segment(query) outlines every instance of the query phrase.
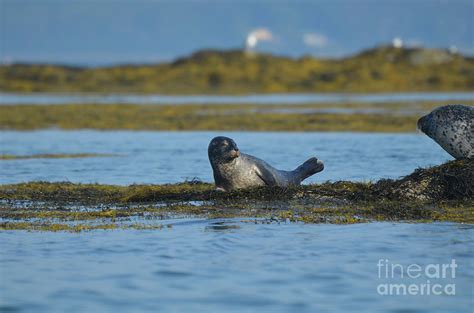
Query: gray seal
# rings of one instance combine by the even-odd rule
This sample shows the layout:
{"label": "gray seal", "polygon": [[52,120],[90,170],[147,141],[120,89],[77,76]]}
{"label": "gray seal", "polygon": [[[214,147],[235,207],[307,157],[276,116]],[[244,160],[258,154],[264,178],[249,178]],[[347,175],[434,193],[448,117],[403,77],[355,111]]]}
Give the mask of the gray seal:
{"label": "gray seal", "polygon": [[276,169],[264,161],[253,156],[246,154],[240,152],[236,144],[231,138],[219,136],[214,138],[209,144],[208,151],[209,158],[213,171],[216,187],[225,191],[260,186],[277,186],[284,187],[292,185],[299,185],[302,181],[310,176],[323,170],[324,168],[323,162],[313,157],[308,160],[292,171],[285,171]]}
{"label": "gray seal", "polygon": [[427,115],[421,117],[418,121],[418,128],[441,146],[445,150],[456,159],[468,158],[470,159],[474,158],[474,107],[463,105],[447,105],[437,108]]}

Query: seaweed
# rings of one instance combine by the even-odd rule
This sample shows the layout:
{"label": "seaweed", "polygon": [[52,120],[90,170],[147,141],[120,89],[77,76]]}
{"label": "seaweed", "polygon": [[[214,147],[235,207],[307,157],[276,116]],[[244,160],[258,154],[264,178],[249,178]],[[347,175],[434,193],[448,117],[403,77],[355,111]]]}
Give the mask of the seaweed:
{"label": "seaweed", "polygon": [[472,90],[473,86],[474,59],[458,54],[451,54],[445,50],[397,48],[381,46],[341,59],[319,59],[308,56],[296,59],[268,54],[255,54],[251,56],[240,50],[221,51],[217,50],[198,51],[187,57],[168,63],[144,65],[123,65],[91,68],[81,67],[71,67],[47,64],[12,64],[0,66],[0,90],[14,92],[116,92],[186,94],[225,94],[303,92],[358,92],[445,91]]}
{"label": "seaweed", "polygon": [[196,181],[185,182],[178,184],[117,186],[109,185],[35,182],[0,186],[0,230],[18,229],[79,231],[84,230],[138,228],[130,225],[130,219],[152,221],[142,226],[148,229],[162,228],[161,220],[187,216],[210,218],[232,218],[255,219],[270,223],[285,221],[305,223],[325,223],[346,224],[376,221],[409,221],[424,222],[445,221],[474,224],[473,172],[474,160],[454,160],[432,168],[418,169],[413,173],[398,180],[381,180],[377,182],[354,182],[342,181],[282,188],[276,187],[261,187],[224,192],[215,190],[212,184]]}
{"label": "seaweed", "polygon": [[[193,130],[197,131],[210,130],[229,131],[233,130],[246,131],[334,131],[383,132],[416,132],[415,126],[420,114],[419,108],[411,103],[384,104],[384,114],[369,111],[373,109],[381,109],[375,104],[356,104],[352,103],[338,104],[316,104],[293,105],[223,104],[197,105],[155,105],[133,104],[73,104],[51,105],[6,105],[0,106],[0,129],[26,130],[56,128],[68,130],[72,129],[123,130],[159,130],[174,131]],[[422,104],[422,110],[429,110],[447,102],[431,102]],[[331,113],[320,109],[328,108],[332,109],[336,107],[351,110],[346,113]],[[360,113],[357,109],[369,109],[368,113]]]}

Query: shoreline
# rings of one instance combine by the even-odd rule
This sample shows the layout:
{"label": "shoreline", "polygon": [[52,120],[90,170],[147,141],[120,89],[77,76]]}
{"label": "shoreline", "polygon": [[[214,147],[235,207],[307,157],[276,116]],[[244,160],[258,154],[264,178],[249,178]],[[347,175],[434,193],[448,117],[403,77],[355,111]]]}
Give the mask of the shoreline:
{"label": "shoreline", "polygon": [[[364,132],[409,133],[416,132],[416,123],[419,117],[439,106],[450,103],[445,101],[435,101],[417,104],[409,103],[389,103],[382,106],[372,103],[354,103],[328,104],[323,103],[283,105],[231,104],[156,105],[144,104],[90,104],[36,105],[0,105],[0,130],[33,130],[54,128],[64,130],[90,129],[103,130],[146,130],[169,131],[268,131],[309,132],[317,131],[332,132]],[[472,103],[460,101],[460,104],[472,105]]]}
{"label": "shoreline", "polygon": [[474,63],[472,57],[450,53],[446,50],[417,48],[397,48],[386,46],[379,46],[341,59],[332,60],[309,57],[292,58],[268,54],[257,54],[250,56],[241,50],[202,50],[170,62],[142,65],[121,65],[106,67],[78,68],[49,64],[13,64],[0,66],[0,89],[4,91],[19,92],[45,91],[92,92],[105,92],[176,93],[184,94],[199,93],[236,93],[325,92],[386,92],[430,90],[435,91],[471,90],[473,86],[470,76]]}
{"label": "shoreline", "polygon": [[77,231],[99,229],[160,229],[164,227],[163,220],[189,216],[196,218],[234,218],[253,219],[257,222],[290,222],[348,224],[381,221],[426,223],[435,222],[450,222],[474,224],[474,196],[471,184],[474,178],[474,160],[459,160],[445,163],[431,168],[419,169],[409,175],[397,180],[382,179],[376,182],[359,182],[341,181],[282,188],[272,188],[266,187],[225,192],[216,191],[213,184],[193,181],[178,184],[117,186],[110,185],[36,182],[7,185],[0,185],[0,230]]}

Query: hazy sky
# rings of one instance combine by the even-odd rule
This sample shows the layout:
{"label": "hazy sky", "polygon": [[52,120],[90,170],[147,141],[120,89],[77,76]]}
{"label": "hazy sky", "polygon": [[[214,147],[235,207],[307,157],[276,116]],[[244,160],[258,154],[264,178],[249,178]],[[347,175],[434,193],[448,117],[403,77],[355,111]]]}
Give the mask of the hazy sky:
{"label": "hazy sky", "polygon": [[208,1],[80,0],[0,0],[0,54],[3,62],[46,62],[93,65],[119,63],[134,63],[164,61],[189,54],[199,49],[210,48],[226,49],[243,47],[247,34],[256,28],[264,28],[271,32],[272,40],[257,43],[256,50],[292,56],[307,54],[322,56],[338,56],[350,54],[378,44],[391,42],[394,37],[400,37],[407,45],[421,45],[429,47],[443,47],[456,46],[463,52],[474,54],[474,0],[337,0],[311,1]]}

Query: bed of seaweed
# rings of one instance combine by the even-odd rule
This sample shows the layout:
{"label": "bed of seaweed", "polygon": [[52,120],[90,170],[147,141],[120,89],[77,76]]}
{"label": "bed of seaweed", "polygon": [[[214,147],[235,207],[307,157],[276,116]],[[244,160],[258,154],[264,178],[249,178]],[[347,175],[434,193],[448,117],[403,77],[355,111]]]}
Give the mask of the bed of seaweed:
{"label": "bed of seaweed", "polygon": [[[99,104],[28,105],[0,105],[0,129],[28,130],[54,128],[67,129],[88,129],[111,130],[119,129],[132,130],[150,130],[177,131],[181,130],[260,131],[348,131],[371,132],[414,132],[418,117],[447,102],[436,102],[418,103],[398,103],[380,104],[376,103],[304,104],[274,105],[242,104],[182,105]],[[330,110],[343,110],[336,114]]]}
{"label": "bed of seaweed", "polygon": [[241,218],[249,221],[269,223],[284,221],[310,223],[332,223],[343,224],[376,221],[398,221],[421,222],[445,221],[474,224],[474,160],[449,161],[439,166],[417,170],[411,174],[398,180],[382,180],[375,182],[355,182],[343,181],[297,186],[289,188],[264,187],[227,192],[217,191],[212,184],[195,181],[165,185],[137,185],[123,186],[88,184],[34,182],[0,186],[0,230],[21,229],[25,230],[78,231],[100,229],[132,228],[137,229],[159,229],[165,226],[170,228],[173,224],[161,222],[179,217],[216,218]]}

